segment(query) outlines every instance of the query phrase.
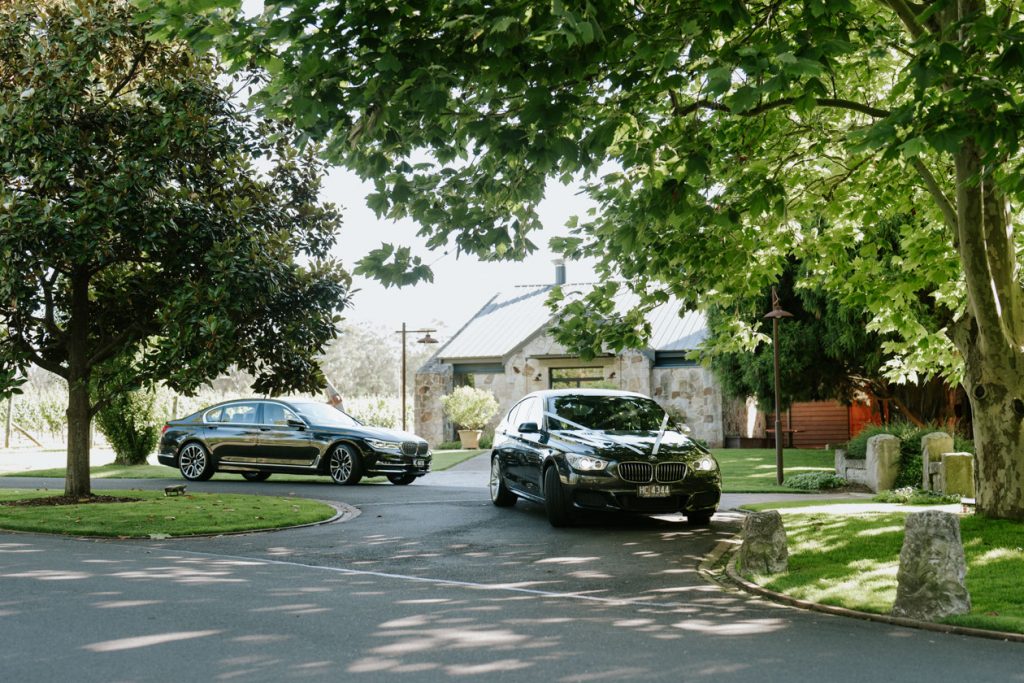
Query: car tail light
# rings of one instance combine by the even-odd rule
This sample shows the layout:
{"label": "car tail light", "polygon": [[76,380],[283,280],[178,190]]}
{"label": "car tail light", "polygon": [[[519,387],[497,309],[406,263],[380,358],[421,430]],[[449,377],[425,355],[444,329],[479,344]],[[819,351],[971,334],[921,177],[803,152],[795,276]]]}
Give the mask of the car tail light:
{"label": "car tail light", "polygon": [[166,432],[170,427],[170,425],[169,424],[165,424],[162,428],[161,433],[161,435],[165,434]]}

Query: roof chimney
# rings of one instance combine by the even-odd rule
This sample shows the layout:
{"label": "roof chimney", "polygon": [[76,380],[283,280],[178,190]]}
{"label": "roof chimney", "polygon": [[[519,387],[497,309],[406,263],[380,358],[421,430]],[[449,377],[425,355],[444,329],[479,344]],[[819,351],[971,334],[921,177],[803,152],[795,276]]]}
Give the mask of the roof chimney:
{"label": "roof chimney", "polygon": [[552,261],[555,266],[555,285],[562,285],[566,283],[566,267],[563,259],[556,259]]}

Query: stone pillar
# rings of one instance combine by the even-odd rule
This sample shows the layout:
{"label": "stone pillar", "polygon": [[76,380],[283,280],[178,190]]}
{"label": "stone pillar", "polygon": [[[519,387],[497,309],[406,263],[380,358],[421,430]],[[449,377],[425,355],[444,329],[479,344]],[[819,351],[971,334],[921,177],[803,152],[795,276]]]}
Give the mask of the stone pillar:
{"label": "stone pillar", "polygon": [[927,491],[932,490],[937,490],[933,485],[930,469],[930,464],[940,462],[943,454],[953,450],[953,437],[944,432],[934,432],[923,436],[921,440],[922,456],[922,489]]}
{"label": "stone pillar", "polygon": [[880,434],[869,439],[867,445],[866,464],[867,486],[875,492],[892,489],[898,474],[900,451],[900,441],[897,437],[887,434]]}
{"label": "stone pillar", "polygon": [[892,611],[895,616],[931,621],[969,612],[971,606],[970,597],[965,586],[966,565],[960,532],[959,519],[956,514],[934,510],[907,514],[904,542],[901,550],[896,599]]}
{"label": "stone pillar", "polygon": [[973,454],[952,452],[942,454],[941,459],[943,473],[944,487],[942,493],[971,498],[975,498],[974,463]]}
{"label": "stone pillar", "polygon": [[739,561],[743,572],[757,574],[776,574],[788,571],[788,552],[786,535],[780,512],[774,511],[754,512],[747,515],[743,520],[742,529],[743,540],[739,553]]}

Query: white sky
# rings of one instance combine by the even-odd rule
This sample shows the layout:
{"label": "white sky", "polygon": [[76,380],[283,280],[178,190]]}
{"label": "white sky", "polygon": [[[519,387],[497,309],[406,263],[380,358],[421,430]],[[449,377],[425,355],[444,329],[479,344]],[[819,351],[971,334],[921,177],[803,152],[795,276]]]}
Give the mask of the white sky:
{"label": "white sky", "polygon": [[[343,225],[334,254],[351,270],[357,260],[384,242],[411,246],[414,254],[433,266],[435,281],[399,289],[383,287],[374,281],[354,276],[354,287],[361,290],[354,295],[353,306],[345,312],[346,321],[399,330],[403,321],[411,328],[440,328],[442,341],[458,329],[498,291],[520,284],[548,284],[554,281],[553,255],[548,247],[550,237],[569,235],[565,223],[571,215],[584,215],[590,204],[586,199],[575,194],[577,188],[565,187],[556,182],[549,183],[547,196],[538,209],[546,229],[530,236],[539,250],[524,262],[514,263],[481,262],[474,257],[462,254],[457,259],[453,248],[446,256],[440,251],[429,252],[417,234],[417,224],[408,220],[398,222],[379,220],[364,201],[371,188],[345,169],[335,168],[325,180],[322,199],[336,204],[342,209]],[[568,281],[573,282],[590,282],[595,278],[591,263],[571,262],[567,264]]]}

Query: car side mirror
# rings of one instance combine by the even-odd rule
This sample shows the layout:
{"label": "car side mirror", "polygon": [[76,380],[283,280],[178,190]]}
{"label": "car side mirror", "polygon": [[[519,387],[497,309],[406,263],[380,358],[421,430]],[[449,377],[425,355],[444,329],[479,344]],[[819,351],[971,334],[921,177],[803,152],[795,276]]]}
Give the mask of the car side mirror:
{"label": "car side mirror", "polygon": [[523,434],[529,434],[540,433],[540,429],[537,423],[533,422],[526,422],[518,425],[518,431]]}
{"label": "car side mirror", "polygon": [[295,428],[301,431],[306,429],[306,424],[300,420],[292,419],[288,419],[286,424],[290,427]]}

